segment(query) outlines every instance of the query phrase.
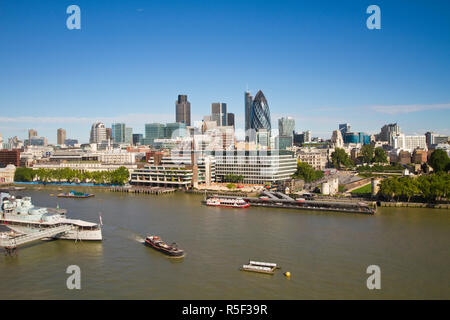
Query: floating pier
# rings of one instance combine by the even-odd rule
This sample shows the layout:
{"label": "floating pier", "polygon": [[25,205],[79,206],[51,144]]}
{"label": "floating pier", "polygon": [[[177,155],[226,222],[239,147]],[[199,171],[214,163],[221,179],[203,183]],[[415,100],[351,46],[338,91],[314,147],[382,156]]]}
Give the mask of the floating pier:
{"label": "floating pier", "polygon": [[17,246],[21,245],[46,238],[51,238],[57,235],[65,233],[73,229],[74,227],[70,225],[65,225],[61,226],[43,229],[39,231],[27,234],[3,233],[0,236],[0,247],[4,247],[8,255],[17,254]]}
{"label": "floating pier", "polygon": [[114,187],[110,188],[110,191],[115,192],[137,193],[140,194],[149,194],[158,195],[172,193],[176,191],[177,190],[173,188],[155,187],[151,187],[137,186],[135,187]]}
{"label": "floating pier", "polygon": [[[336,201],[318,201],[306,200],[298,201],[285,195],[281,196],[275,193],[267,192],[268,191],[261,193],[267,197],[263,199],[254,197],[240,197],[252,206],[259,207],[280,208],[301,210],[318,211],[327,211],[342,212],[368,214],[374,214],[376,210],[376,203],[374,203],[372,208],[368,203],[362,202]],[[238,197],[215,195],[218,198],[238,198]]]}
{"label": "floating pier", "polygon": [[249,261],[249,263],[244,265],[239,269],[242,271],[246,271],[250,272],[263,273],[272,275],[274,274],[276,269],[280,269],[280,267],[275,263],[262,262],[254,261]]}

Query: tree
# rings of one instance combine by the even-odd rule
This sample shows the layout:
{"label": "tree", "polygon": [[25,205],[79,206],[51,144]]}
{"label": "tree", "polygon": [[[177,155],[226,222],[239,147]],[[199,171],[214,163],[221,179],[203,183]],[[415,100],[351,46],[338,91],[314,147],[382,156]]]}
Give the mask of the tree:
{"label": "tree", "polygon": [[378,163],[386,163],[388,162],[386,153],[384,149],[380,147],[376,147],[374,151],[374,155],[373,162]]}
{"label": "tree", "polygon": [[373,161],[374,155],[374,147],[371,145],[364,145],[361,149],[361,157],[363,161],[363,163],[370,163]]}
{"label": "tree", "polygon": [[346,153],[344,149],[340,148],[336,148],[334,152],[333,152],[331,156],[333,165],[336,168],[347,167],[353,165],[353,164],[347,153]]}
{"label": "tree", "polygon": [[231,190],[231,189],[235,189],[236,187],[236,185],[232,183],[228,183],[226,186],[227,188]]}
{"label": "tree", "polygon": [[444,150],[440,149],[436,149],[431,155],[429,160],[428,162],[435,172],[445,171],[448,167],[450,162],[450,160],[447,154]]}
{"label": "tree", "polygon": [[14,181],[21,182],[32,182],[34,178],[35,174],[35,172],[30,168],[17,168],[15,172],[14,179]]}
{"label": "tree", "polygon": [[301,179],[302,179],[306,182],[311,182],[320,179],[324,176],[323,172],[320,170],[315,170],[312,166],[307,163],[298,161],[297,164],[297,170],[295,174],[294,173],[294,177]]}
{"label": "tree", "polygon": [[128,182],[129,176],[129,170],[122,166],[117,169],[111,172],[110,176],[110,180],[111,184],[116,185],[122,185]]}

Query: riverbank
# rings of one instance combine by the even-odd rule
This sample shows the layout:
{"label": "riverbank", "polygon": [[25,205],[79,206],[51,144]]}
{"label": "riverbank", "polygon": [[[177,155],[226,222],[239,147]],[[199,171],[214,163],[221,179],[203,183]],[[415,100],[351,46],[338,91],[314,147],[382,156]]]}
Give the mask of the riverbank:
{"label": "riverbank", "polygon": [[[60,191],[71,190],[100,190],[104,191],[117,192],[117,188],[124,188],[117,186],[72,184],[69,185],[65,184],[33,184],[16,183],[8,185],[2,186],[1,190],[11,187],[24,187],[31,190],[56,190]],[[417,203],[413,202],[390,202],[378,201],[377,204],[380,207],[395,207],[418,208],[441,209],[450,209],[450,204]],[[257,193],[248,193],[240,191],[227,191],[204,190],[176,190],[189,194],[198,194],[205,195],[205,191],[207,196],[214,195],[248,197],[256,197]],[[330,196],[317,196],[317,200],[325,200],[348,202],[353,202],[359,198],[332,197]],[[170,192],[138,192],[136,193],[150,194],[173,193],[172,189]],[[360,201],[365,201],[371,203],[376,201],[374,200],[369,200],[361,197]]]}
{"label": "riverbank", "polygon": [[378,205],[382,207],[401,207],[418,208],[422,208],[441,209],[450,209],[450,204],[440,204],[424,203],[404,202],[379,202]]}

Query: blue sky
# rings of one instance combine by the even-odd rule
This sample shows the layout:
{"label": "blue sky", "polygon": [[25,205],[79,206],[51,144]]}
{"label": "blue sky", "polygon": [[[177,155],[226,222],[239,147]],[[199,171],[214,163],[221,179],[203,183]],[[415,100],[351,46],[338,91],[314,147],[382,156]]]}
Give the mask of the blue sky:
{"label": "blue sky", "polygon": [[[34,128],[55,143],[57,127],[66,128],[68,137],[87,141],[92,122],[99,119],[109,126],[116,121],[124,122],[136,132],[143,132],[145,123],[175,121],[175,101],[178,94],[187,94],[192,106],[192,118],[197,121],[210,112],[210,102],[227,102],[229,111],[236,114],[238,126],[243,127],[244,95],[246,85],[254,95],[261,88],[268,100],[275,128],[277,117],[294,116],[297,131],[311,130],[313,135],[328,138],[341,122],[349,122],[355,131],[377,132],[384,123],[397,122],[405,133],[422,133],[431,130],[450,135],[450,1],[232,1],[190,1],[132,1],[97,0],[45,1],[0,0],[0,133],[6,138],[13,136],[26,137],[28,128]],[[67,30],[66,25],[66,7],[76,3],[81,9],[81,30]],[[381,8],[381,30],[369,30],[366,26],[366,8],[373,3]]]}

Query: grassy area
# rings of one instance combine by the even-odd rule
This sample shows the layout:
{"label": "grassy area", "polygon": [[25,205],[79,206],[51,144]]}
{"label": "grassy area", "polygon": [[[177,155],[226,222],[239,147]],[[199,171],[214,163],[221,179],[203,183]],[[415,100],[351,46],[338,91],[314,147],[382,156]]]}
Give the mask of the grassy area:
{"label": "grassy area", "polygon": [[352,191],[351,192],[351,193],[358,194],[370,194],[371,192],[371,184],[368,184]]}

